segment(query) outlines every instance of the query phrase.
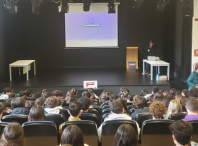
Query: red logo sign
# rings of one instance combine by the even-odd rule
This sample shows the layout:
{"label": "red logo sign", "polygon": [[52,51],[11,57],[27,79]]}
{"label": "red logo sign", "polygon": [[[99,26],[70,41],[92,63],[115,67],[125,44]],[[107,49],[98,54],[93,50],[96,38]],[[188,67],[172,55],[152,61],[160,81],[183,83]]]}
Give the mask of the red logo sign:
{"label": "red logo sign", "polygon": [[128,65],[129,69],[131,66],[136,66],[136,64],[134,63],[129,63]]}
{"label": "red logo sign", "polygon": [[198,21],[198,18],[195,18],[195,21]]}
{"label": "red logo sign", "polygon": [[198,55],[198,49],[194,49],[194,56],[197,57]]}
{"label": "red logo sign", "polygon": [[87,88],[89,85],[94,85],[94,82],[87,82],[86,85]]}

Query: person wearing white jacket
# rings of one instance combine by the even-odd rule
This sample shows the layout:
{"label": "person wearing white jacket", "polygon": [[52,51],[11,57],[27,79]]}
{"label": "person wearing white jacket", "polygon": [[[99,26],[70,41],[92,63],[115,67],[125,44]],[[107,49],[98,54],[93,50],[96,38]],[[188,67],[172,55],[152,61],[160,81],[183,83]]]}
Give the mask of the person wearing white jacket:
{"label": "person wearing white jacket", "polygon": [[55,107],[57,106],[57,102],[58,102],[56,98],[53,96],[51,96],[47,98],[45,102],[45,108],[44,109],[46,113],[51,114],[59,114],[60,111],[59,108]]}

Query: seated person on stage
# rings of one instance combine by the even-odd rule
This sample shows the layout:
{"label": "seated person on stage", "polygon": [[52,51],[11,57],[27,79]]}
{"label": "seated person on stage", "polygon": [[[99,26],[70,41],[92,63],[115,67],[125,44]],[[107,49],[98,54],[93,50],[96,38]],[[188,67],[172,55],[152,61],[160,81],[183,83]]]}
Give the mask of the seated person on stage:
{"label": "seated person on stage", "polygon": [[54,90],[52,94],[54,95],[54,97],[58,98],[62,98],[61,95],[62,97],[62,92],[58,90]]}
{"label": "seated person on stage", "polygon": [[189,97],[188,92],[189,94],[189,90],[185,89],[182,90],[182,96],[186,99],[184,100],[188,100]]}
{"label": "seated person on stage", "polygon": [[92,95],[91,94],[92,99],[98,99],[99,97],[94,93],[94,89],[92,88],[88,88],[88,90]]}
{"label": "seated person on stage", "polygon": [[144,108],[145,102],[145,98],[141,96],[137,95],[133,98],[134,112],[131,114],[132,120],[135,120],[135,118],[138,113],[149,112],[149,108]]}
{"label": "seated person on stage", "polygon": [[55,107],[57,106],[57,98],[53,97],[55,96],[51,96],[47,98],[45,102],[45,109],[44,107],[45,112],[47,112],[49,114],[59,114],[60,111],[59,108]]}
{"label": "seated person on stage", "polygon": [[175,121],[174,123],[169,126],[170,130],[172,133],[172,138],[176,146],[190,146],[190,141],[192,137],[193,127],[190,123],[182,121],[183,120],[177,120],[179,121]]}
{"label": "seated person on stage", "polygon": [[20,114],[29,115],[30,108],[25,107],[25,100],[24,99],[20,97],[15,97],[17,98],[13,98],[11,102],[11,106],[13,109],[11,115],[16,114]]}
{"label": "seated person on stage", "polygon": [[168,110],[167,110],[166,114],[165,119],[168,119],[171,114],[176,113],[181,113],[182,111],[182,107],[180,103],[176,100],[171,100],[169,104]]}
{"label": "seated person on stage", "polygon": [[83,112],[88,112],[89,109],[91,105],[91,100],[87,97],[81,97],[78,101],[82,106],[82,107]]}
{"label": "seated person on stage", "polygon": [[[125,120],[131,120],[131,117],[128,115],[124,113],[124,110],[123,105],[120,101],[116,100],[115,100],[111,102],[110,107],[111,114],[107,116],[104,120],[104,122],[106,121],[119,119],[122,120],[120,119]],[[102,123],[98,129],[98,133],[99,141],[101,142],[102,127]],[[139,136],[139,133],[140,129],[138,123],[135,124],[137,124],[138,134]]]}
{"label": "seated person on stage", "polygon": [[4,87],[4,92],[2,94],[1,92],[0,99],[8,99],[10,97],[8,95],[14,91],[10,88],[8,87],[6,87],[5,89]]}
{"label": "seated person on stage", "polygon": [[198,120],[198,100],[194,97],[190,97],[186,102],[186,108],[188,115],[186,115],[184,119],[181,120],[185,121]]}
{"label": "seated person on stage", "polygon": [[154,101],[154,103],[153,101],[149,107],[149,111],[153,118],[154,119],[162,119],[164,115],[166,112],[166,108],[164,104],[162,102],[158,101]]}

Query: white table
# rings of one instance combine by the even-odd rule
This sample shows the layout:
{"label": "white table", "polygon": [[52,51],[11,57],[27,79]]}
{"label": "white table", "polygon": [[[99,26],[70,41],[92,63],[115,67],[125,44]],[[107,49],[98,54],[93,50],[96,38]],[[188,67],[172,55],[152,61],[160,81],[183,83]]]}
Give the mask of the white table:
{"label": "white table", "polygon": [[11,68],[14,67],[19,67],[19,75],[21,75],[20,67],[25,67],[26,69],[26,73],[27,80],[28,82],[29,78],[28,72],[29,70],[28,66],[32,64],[30,63],[34,63],[34,75],[36,75],[36,65],[35,60],[19,60],[10,64],[9,65],[9,71],[10,77],[10,81],[12,81],[12,73]]}
{"label": "white table", "polygon": [[169,76],[170,64],[166,62],[161,60],[157,61],[149,61],[145,59],[144,61],[143,59],[143,76],[145,73],[145,63],[151,64],[150,65],[150,74],[151,72],[150,80],[153,80],[153,66],[157,66],[158,68],[158,72],[160,72],[160,66],[167,66],[167,76],[169,81]]}

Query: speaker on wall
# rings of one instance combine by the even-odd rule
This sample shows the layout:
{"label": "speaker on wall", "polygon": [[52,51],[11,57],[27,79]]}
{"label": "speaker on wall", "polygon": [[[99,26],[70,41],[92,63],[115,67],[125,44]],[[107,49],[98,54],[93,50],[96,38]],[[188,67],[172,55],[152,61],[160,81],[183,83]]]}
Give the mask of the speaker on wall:
{"label": "speaker on wall", "polygon": [[185,17],[193,17],[193,0],[181,0],[182,2],[182,16]]}

